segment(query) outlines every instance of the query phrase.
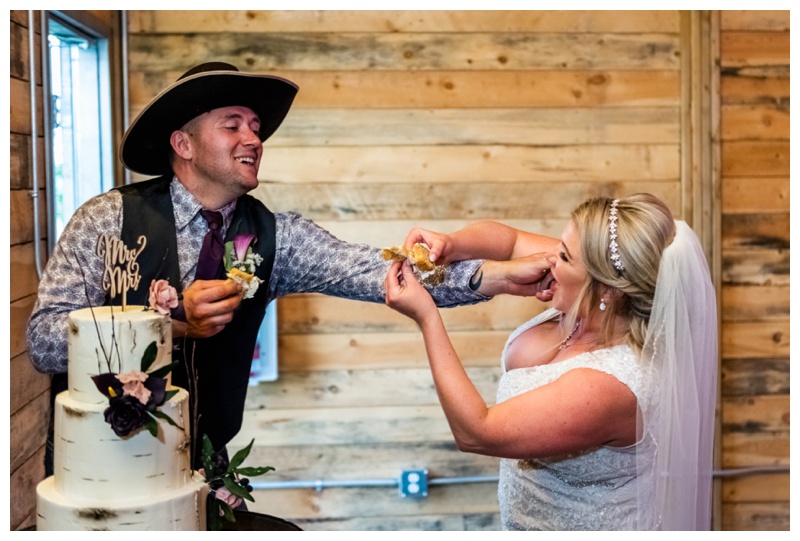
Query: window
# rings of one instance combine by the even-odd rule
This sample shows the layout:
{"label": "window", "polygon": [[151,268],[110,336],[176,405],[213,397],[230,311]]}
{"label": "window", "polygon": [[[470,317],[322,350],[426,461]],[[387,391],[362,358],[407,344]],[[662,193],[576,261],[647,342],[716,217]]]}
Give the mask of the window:
{"label": "window", "polygon": [[88,199],[113,187],[111,110],[108,40],[90,32],[51,12],[46,14],[47,47],[46,104],[49,180],[48,188],[49,235],[51,250],[75,210]]}

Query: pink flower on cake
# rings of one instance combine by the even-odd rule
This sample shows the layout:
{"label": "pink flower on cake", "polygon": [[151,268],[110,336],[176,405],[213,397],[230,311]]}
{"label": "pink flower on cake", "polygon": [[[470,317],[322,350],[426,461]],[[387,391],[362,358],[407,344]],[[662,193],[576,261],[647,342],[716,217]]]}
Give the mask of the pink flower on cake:
{"label": "pink flower on cake", "polygon": [[169,285],[168,280],[152,280],[150,285],[149,300],[150,306],[161,314],[166,315],[170,314],[170,309],[177,307],[179,303],[176,289]]}
{"label": "pink flower on cake", "polygon": [[[238,497],[231,493],[226,487],[221,487],[215,490],[215,495],[217,499],[225,503],[233,509],[237,508],[243,502],[242,498]],[[225,516],[224,510],[220,509],[219,512],[220,516]]]}
{"label": "pink flower on cake", "polygon": [[124,385],[128,383],[135,382],[145,382],[149,375],[139,370],[132,370],[126,373],[117,375],[117,379]]}
{"label": "pink flower on cake", "polygon": [[132,396],[140,401],[143,405],[147,405],[151,395],[151,391],[145,387],[144,383],[148,378],[148,374],[142,372],[137,370],[133,370],[127,373],[116,375],[117,379],[123,384],[122,390],[124,395]]}

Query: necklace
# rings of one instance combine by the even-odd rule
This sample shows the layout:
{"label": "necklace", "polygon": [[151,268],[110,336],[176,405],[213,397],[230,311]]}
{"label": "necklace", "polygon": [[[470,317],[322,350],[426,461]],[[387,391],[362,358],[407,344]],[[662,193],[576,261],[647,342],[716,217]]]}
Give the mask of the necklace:
{"label": "necklace", "polygon": [[577,321],[574,327],[570,333],[565,340],[561,343],[559,347],[559,351],[560,351],[570,346],[569,345],[568,343],[569,341],[577,331],[580,325],[580,321]]}

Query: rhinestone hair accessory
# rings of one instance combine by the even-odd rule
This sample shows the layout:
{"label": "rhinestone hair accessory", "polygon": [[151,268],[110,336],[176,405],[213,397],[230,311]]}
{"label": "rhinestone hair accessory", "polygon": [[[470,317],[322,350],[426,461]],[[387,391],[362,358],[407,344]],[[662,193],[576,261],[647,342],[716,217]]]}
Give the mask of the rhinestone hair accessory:
{"label": "rhinestone hair accessory", "polygon": [[611,242],[610,242],[609,247],[611,255],[610,256],[612,263],[620,274],[625,268],[621,261],[618,249],[617,236],[617,227],[618,211],[617,206],[619,202],[619,199],[614,199],[611,204],[609,216],[609,229]]}

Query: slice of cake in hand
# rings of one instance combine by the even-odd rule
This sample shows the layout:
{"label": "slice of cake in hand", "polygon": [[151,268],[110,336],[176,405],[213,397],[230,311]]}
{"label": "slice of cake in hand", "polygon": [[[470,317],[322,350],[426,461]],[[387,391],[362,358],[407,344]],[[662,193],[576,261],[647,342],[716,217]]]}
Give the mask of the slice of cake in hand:
{"label": "slice of cake in hand", "polygon": [[423,243],[416,243],[410,251],[401,246],[395,246],[383,249],[382,254],[384,260],[390,261],[409,261],[415,274],[422,284],[433,286],[440,284],[444,280],[445,272],[445,266],[437,266],[430,260],[429,253],[429,247]]}

